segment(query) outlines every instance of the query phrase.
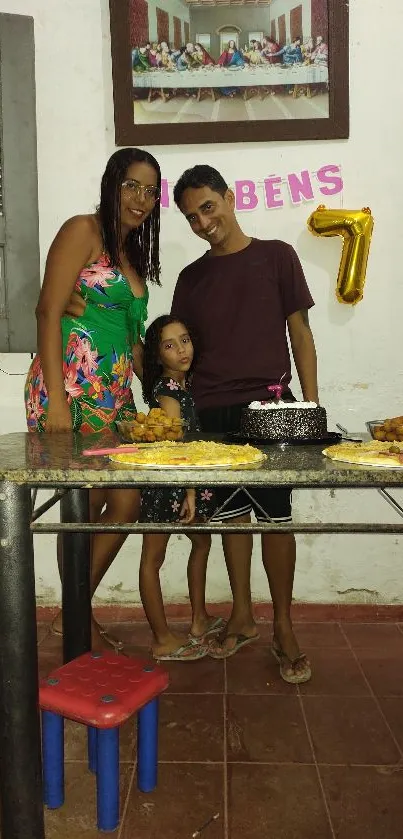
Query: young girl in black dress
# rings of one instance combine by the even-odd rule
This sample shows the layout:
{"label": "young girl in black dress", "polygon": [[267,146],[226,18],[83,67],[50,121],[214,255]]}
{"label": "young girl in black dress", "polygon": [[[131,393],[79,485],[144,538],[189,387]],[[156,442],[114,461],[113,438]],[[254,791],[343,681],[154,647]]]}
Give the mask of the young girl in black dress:
{"label": "young girl in black dress", "polygon": [[[211,543],[211,535],[202,533],[188,534],[192,545],[187,570],[190,600],[192,609],[192,624],[189,636],[181,635],[170,630],[167,624],[161,590],[159,573],[164,561],[170,534],[164,533],[144,533],[139,578],[142,603],[153,634],[153,656],[160,660],[192,660],[204,657],[209,650],[205,639],[223,630],[224,620],[208,616],[205,605],[205,589],[207,564]],[[186,325],[168,314],[156,319],[147,330],[145,338],[143,380],[143,399],[151,407],[161,407],[169,417],[181,417],[185,431],[196,432],[200,430],[193,400],[188,388],[189,374],[193,359],[193,344]],[[210,518],[215,506],[212,492],[208,487],[196,490],[177,487],[158,487],[142,488],[140,522],[190,522],[194,519],[203,520]]]}

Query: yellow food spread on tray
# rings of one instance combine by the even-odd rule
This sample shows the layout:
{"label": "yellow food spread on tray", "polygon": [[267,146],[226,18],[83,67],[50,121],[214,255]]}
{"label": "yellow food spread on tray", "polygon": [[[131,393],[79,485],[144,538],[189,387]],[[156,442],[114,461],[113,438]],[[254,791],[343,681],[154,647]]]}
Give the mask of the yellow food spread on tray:
{"label": "yellow food spread on tray", "polygon": [[206,441],[185,443],[173,443],[167,442],[146,444],[140,447],[138,452],[121,454],[117,453],[109,457],[114,462],[131,465],[182,466],[205,466],[244,465],[262,462],[267,456],[260,450],[249,445],[230,445]]}
{"label": "yellow food spread on tray", "polygon": [[333,460],[377,467],[403,467],[403,444],[378,441],[373,439],[371,442],[359,443],[345,442],[329,447],[323,451],[324,455]]}

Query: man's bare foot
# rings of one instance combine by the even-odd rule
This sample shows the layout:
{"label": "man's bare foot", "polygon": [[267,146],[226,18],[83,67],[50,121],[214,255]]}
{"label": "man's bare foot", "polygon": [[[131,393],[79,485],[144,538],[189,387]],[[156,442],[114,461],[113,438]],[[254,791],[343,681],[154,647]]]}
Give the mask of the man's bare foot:
{"label": "man's bare foot", "polygon": [[291,619],[273,622],[273,643],[278,646],[290,661],[294,661],[300,654],[300,649],[292,626]]}
{"label": "man's bare foot", "polygon": [[280,674],[284,681],[293,684],[298,684],[307,682],[311,677],[311,666],[309,661],[305,654],[301,654],[299,646],[293,630],[292,624],[290,619],[280,622],[278,621],[274,622],[274,630],[272,646],[272,652],[276,659],[280,665]]}

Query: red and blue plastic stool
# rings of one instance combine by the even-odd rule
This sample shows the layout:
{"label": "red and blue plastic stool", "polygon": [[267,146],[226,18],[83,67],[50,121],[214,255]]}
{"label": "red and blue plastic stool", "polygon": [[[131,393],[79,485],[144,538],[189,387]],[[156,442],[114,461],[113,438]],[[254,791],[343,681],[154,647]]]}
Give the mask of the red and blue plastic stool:
{"label": "red and blue plastic stool", "polygon": [[151,792],[157,786],[158,756],[158,713],[159,695],[167,688],[169,681],[168,674],[161,666],[140,657],[128,657],[107,652],[87,653],[56,669],[40,683],[40,705],[42,713],[42,733],[44,800],[49,809],[58,809],[64,802],[64,717],[86,725],[88,730],[88,758],[90,770],[96,773],[97,789],[97,824],[99,830],[114,831],[119,823],[119,727],[137,711],[138,738],[137,743],[137,784],[140,791]]}

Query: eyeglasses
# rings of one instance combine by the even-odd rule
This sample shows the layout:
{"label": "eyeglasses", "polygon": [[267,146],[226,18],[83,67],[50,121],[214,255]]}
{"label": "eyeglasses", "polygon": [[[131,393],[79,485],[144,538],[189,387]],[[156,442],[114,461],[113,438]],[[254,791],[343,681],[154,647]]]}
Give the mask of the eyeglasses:
{"label": "eyeglasses", "polygon": [[160,190],[157,186],[151,185],[144,185],[133,179],[129,179],[122,182],[122,189],[126,192],[131,195],[138,195],[142,192],[146,201],[153,202],[158,200],[160,196]]}

